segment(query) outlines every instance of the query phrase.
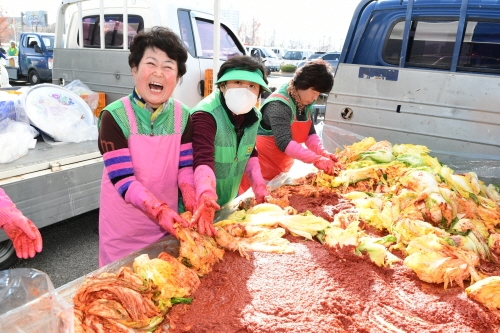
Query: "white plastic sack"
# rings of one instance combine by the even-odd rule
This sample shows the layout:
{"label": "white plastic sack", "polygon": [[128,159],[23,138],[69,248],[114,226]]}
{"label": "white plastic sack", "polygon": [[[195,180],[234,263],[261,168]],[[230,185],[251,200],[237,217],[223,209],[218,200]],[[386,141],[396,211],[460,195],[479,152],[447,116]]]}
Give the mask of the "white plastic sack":
{"label": "white plastic sack", "polygon": [[0,121],[0,163],[9,163],[27,154],[29,149],[34,147],[36,141],[35,137],[39,134],[36,130],[28,124],[24,122],[13,121],[9,118]]}
{"label": "white plastic sack", "polygon": [[98,93],[91,90],[87,85],[80,81],[77,79],[72,81],[68,84],[63,87],[73,92],[79,96],[88,104],[92,111],[96,109],[98,105],[99,95]]}

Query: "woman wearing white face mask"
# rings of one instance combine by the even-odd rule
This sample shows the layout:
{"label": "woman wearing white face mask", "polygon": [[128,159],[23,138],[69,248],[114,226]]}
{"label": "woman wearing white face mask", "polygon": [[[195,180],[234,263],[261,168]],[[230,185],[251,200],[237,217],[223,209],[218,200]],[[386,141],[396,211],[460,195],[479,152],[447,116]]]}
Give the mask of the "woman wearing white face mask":
{"label": "woman wearing white face mask", "polygon": [[216,80],[217,89],[192,109],[193,147],[193,165],[197,204],[198,208],[193,219],[193,224],[197,224],[199,232],[209,235],[215,235],[215,230],[212,225],[215,211],[236,197],[244,173],[250,180],[257,202],[264,202],[264,197],[268,194],[265,183],[262,177],[255,144],[261,114],[255,106],[260,94],[265,91],[269,91],[263,65],[251,57],[247,56],[237,56],[227,60],[221,67]]}

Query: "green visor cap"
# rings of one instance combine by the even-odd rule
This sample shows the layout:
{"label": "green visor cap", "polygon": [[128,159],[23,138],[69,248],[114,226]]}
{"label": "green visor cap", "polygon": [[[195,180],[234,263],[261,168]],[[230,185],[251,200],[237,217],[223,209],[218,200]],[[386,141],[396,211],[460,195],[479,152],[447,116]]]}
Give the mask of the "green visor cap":
{"label": "green visor cap", "polygon": [[261,71],[257,70],[252,72],[244,70],[235,69],[227,72],[218,80],[217,79],[216,84],[227,81],[232,80],[240,80],[252,82],[260,85],[265,91],[271,92],[269,88],[263,79]]}

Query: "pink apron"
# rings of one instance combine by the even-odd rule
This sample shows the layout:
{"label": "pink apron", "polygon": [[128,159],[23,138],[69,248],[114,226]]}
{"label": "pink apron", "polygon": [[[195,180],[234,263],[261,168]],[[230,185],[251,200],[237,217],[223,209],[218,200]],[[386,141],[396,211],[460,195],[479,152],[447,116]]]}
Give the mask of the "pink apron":
{"label": "pink apron", "polygon": [[[150,136],[138,133],[136,120],[129,97],[120,99],[125,107],[130,126],[130,136],[128,141],[135,177],[140,183],[160,200],[167,203],[169,207],[177,212],[178,206],[178,190],[177,177],[179,165],[181,139],[182,135],[181,130],[182,110],[180,102],[174,100],[174,122],[175,133],[164,136]],[[99,226],[99,267],[104,266],[148,245],[152,244],[168,234],[155,220],[149,218],[140,210],[131,204],[126,203],[114,187],[104,169],[102,180],[100,199]]]}

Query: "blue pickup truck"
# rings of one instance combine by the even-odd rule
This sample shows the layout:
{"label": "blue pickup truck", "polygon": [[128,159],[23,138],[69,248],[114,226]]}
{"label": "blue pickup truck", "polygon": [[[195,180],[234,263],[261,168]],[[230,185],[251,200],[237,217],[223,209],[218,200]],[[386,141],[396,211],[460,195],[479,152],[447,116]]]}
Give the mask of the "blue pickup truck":
{"label": "blue pickup truck", "polygon": [[[456,173],[474,171],[486,183],[500,184],[500,96],[498,92],[500,85],[500,0],[362,0],[354,12],[335,74],[335,82],[328,97],[323,132],[326,136],[335,137],[325,147],[334,150],[333,143],[350,144],[347,139],[356,138],[352,133],[365,137],[373,137],[377,140],[387,140],[394,144],[409,143],[427,146],[439,161],[453,168]],[[347,131],[344,137],[339,136]]]}
{"label": "blue pickup truck", "polygon": [[9,80],[25,81],[33,85],[43,82],[52,82],[52,72],[54,41],[55,35],[51,33],[24,32],[20,35],[20,39],[18,44],[19,52],[17,62],[13,63],[6,67],[9,76]]}

